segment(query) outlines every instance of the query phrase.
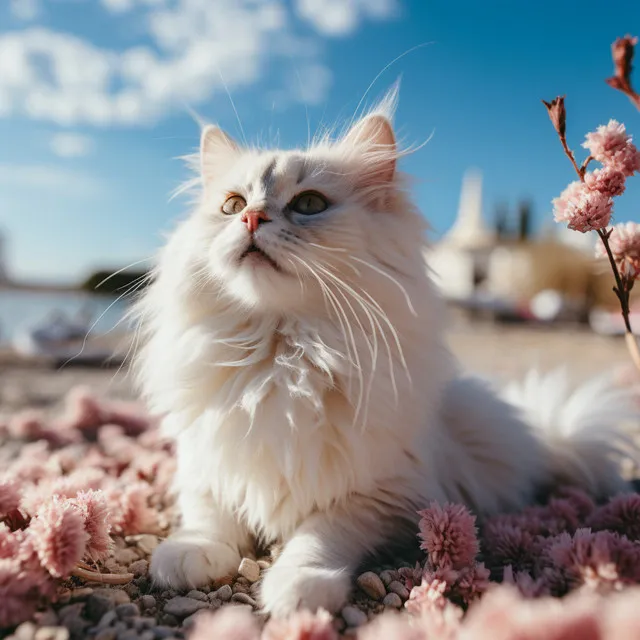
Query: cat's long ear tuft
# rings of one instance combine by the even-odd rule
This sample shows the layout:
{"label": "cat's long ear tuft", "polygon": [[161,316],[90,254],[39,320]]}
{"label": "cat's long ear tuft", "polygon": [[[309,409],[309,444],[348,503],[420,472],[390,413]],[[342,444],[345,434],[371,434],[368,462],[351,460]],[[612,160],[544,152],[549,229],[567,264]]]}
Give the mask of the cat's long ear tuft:
{"label": "cat's long ear tuft", "polygon": [[215,178],[221,171],[224,167],[229,165],[230,156],[234,156],[238,153],[239,149],[236,143],[221,129],[214,125],[206,125],[202,132],[200,142],[200,163],[202,178],[205,184]]}

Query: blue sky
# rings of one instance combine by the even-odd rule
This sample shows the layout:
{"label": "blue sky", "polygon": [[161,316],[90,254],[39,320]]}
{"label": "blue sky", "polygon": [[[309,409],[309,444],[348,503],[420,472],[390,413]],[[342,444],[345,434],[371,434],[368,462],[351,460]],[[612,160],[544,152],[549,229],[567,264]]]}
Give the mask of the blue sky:
{"label": "blue sky", "polygon": [[[4,0],[0,5],[0,226],[8,237],[9,266],[16,277],[75,281],[93,268],[116,267],[150,256],[162,241],[162,235],[185,210],[185,201],[169,201],[170,193],[186,176],[177,156],[194,150],[199,134],[189,108],[241,138],[238,123],[222,82],[228,86],[247,137],[294,146],[306,143],[308,118],[311,128],[350,117],[371,81],[394,58],[418,44],[431,43],[406,55],[381,75],[367,98],[376,99],[401,75],[402,85],[396,122],[401,138],[412,144],[433,137],[420,152],[405,160],[403,168],[415,176],[415,196],[438,236],[450,226],[455,215],[463,172],[472,165],[483,171],[485,213],[488,218],[499,201],[514,206],[521,197],[533,200],[538,225],[550,219],[550,201],[573,177],[540,100],[567,94],[569,144],[578,149],[585,133],[613,116],[640,139],[640,117],[625,97],[603,84],[612,71],[610,44],[618,36],[640,32],[640,4],[630,1],[608,12],[597,2],[555,2],[387,0]],[[640,177],[634,177],[616,206],[616,219],[640,221]]]}

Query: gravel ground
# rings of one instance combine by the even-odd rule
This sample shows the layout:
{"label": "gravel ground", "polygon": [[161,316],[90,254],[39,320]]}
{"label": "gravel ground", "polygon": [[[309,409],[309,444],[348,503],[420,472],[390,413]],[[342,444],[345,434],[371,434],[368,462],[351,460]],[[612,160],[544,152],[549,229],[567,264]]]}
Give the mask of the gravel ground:
{"label": "gravel ground", "polygon": [[[58,604],[40,615],[36,623],[24,623],[13,633],[14,640],[65,640],[89,637],[98,640],[146,640],[183,638],[200,610],[216,610],[224,604],[255,609],[261,574],[274,561],[271,556],[244,559],[236,575],[209,588],[184,592],[154,590],[148,575],[150,554],[161,539],[156,535],[143,534],[117,538],[115,555],[105,562],[104,570],[117,574],[131,573],[134,577],[127,584],[116,586],[83,582],[74,577],[66,582]],[[577,381],[611,368],[626,372],[630,371],[624,343],[621,339],[607,339],[573,329],[528,329],[522,326],[498,326],[486,323],[471,323],[458,318],[449,335],[450,344],[465,366],[472,371],[506,379],[521,375],[533,365],[544,369],[565,366],[573,379]],[[96,395],[127,399],[134,396],[132,381],[125,370],[70,367],[59,370],[40,364],[21,363],[6,355],[0,357],[0,416],[27,407],[54,408],[69,389],[79,384],[90,386]],[[359,576],[351,602],[336,619],[338,629],[347,633],[386,609],[400,609],[410,594],[396,573],[387,567],[378,567]]]}

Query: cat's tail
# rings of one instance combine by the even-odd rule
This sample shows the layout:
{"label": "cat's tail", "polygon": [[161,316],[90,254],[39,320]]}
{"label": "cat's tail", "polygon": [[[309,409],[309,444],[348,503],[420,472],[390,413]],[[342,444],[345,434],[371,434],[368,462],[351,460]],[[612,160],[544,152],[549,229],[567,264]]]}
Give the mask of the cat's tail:
{"label": "cat's tail", "polygon": [[[565,371],[559,370],[545,375],[532,370],[522,382],[511,384],[503,390],[502,397],[522,412],[524,418],[534,429],[545,450],[545,466],[551,482],[567,483],[580,486],[593,495],[607,496],[629,488],[623,477],[624,465],[638,465],[640,461],[640,450],[637,443],[637,437],[640,432],[640,397],[638,390],[621,386],[610,375],[598,376],[572,391]],[[637,436],[634,444],[633,433]]]}

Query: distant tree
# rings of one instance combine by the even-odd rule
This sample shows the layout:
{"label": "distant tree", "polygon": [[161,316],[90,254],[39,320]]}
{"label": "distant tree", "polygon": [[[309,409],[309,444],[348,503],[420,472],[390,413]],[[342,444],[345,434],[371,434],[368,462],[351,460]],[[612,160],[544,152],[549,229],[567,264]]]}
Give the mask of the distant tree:
{"label": "distant tree", "polygon": [[128,291],[144,287],[147,283],[147,272],[143,271],[126,271],[119,273],[113,271],[101,270],[93,273],[79,286],[82,290],[98,294],[113,295],[121,295]]}

